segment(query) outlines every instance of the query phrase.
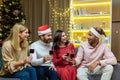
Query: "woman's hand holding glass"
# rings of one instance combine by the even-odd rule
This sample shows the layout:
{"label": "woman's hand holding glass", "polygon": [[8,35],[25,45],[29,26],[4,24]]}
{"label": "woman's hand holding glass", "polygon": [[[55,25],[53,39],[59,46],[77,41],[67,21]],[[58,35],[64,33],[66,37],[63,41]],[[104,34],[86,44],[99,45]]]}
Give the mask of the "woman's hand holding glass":
{"label": "woman's hand holding glass", "polygon": [[75,63],[75,58],[69,58],[68,62],[72,64],[73,65],[75,65],[76,61]]}
{"label": "woman's hand holding glass", "polygon": [[67,64],[70,64],[68,63],[72,64],[73,62],[73,57],[72,59],[69,53],[65,53],[67,54],[63,54],[62,58],[68,62]]}
{"label": "woman's hand holding glass", "polygon": [[27,56],[25,60],[24,61],[24,67],[31,66],[30,63],[30,62],[32,59],[32,57],[30,55],[28,58]]}
{"label": "woman's hand holding glass", "polygon": [[62,58],[66,60],[67,62],[68,60],[68,63],[75,65],[75,61],[74,54],[71,54],[67,53],[63,55]]}
{"label": "woman's hand holding glass", "polygon": [[66,60],[68,59],[68,55],[70,54],[66,53],[68,54],[63,54],[62,58]]}

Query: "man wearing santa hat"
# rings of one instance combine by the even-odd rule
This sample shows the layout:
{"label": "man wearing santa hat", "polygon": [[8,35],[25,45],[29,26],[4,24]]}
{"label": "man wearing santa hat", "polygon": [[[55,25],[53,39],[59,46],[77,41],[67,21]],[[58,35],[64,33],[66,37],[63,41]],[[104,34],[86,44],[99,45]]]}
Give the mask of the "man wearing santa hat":
{"label": "man wearing santa hat", "polygon": [[31,64],[36,67],[36,71],[38,76],[38,80],[46,80],[46,76],[48,79],[49,80],[57,80],[57,74],[55,70],[56,70],[52,61],[53,56],[49,54],[49,53],[52,48],[52,42],[51,44],[52,35],[51,30],[48,25],[45,25],[38,27],[38,32],[39,40],[35,42],[30,45],[30,49],[34,50],[32,52],[34,53],[30,53],[30,56],[32,56]]}
{"label": "man wearing santa hat", "polygon": [[102,74],[101,79],[102,80],[110,80],[112,75],[113,70],[113,66],[111,66],[117,64],[117,61],[115,57],[111,51],[107,46],[106,44],[102,43],[101,38],[102,35],[105,35],[106,37],[104,30],[101,28],[97,27],[95,28],[91,28],[88,34],[88,42],[85,42],[81,43],[81,44],[78,50],[75,61],[76,61],[76,65],[80,65],[79,66],[77,70],[77,80],[88,80],[88,74]]}

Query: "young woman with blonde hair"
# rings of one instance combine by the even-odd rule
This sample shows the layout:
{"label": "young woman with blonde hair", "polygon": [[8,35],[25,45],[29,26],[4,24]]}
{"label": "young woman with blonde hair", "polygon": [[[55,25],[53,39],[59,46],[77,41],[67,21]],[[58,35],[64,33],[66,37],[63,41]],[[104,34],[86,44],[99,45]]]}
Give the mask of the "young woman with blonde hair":
{"label": "young woman with blonde hair", "polygon": [[2,68],[0,72],[0,75],[6,77],[19,78],[21,80],[37,80],[36,73],[35,69],[32,67],[31,67],[29,63],[30,63],[31,57],[27,57],[28,44],[27,39],[29,35],[29,32],[27,27],[24,27],[26,26],[20,23],[16,23],[11,30],[10,34],[4,42],[2,48],[2,60],[3,64]]}

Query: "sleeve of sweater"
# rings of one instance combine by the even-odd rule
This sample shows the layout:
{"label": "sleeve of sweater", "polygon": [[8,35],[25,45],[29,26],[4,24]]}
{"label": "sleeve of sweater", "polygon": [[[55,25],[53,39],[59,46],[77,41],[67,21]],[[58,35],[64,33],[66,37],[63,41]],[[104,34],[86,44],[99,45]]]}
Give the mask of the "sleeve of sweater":
{"label": "sleeve of sweater", "polygon": [[82,44],[78,49],[78,51],[75,59],[76,61],[76,65],[82,64],[81,63],[82,59],[83,60],[84,55],[83,51],[84,53],[83,49],[84,50],[82,46]]}
{"label": "sleeve of sweater", "polygon": [[53,60],[55,66],[62,64],[62,63],[64,60],[61,56],[59,59],[57,54],[59,53],[55,50],[54,49]]}
{"label": "sleeve of sweater", "polygon": [[15,69],[14,62],[16,62],[15,58],[12,54],[11,46],[8,44],[4,44],[2,47],[2,59],[4,64],[3,65],[6,71],[11,72],[9,73],[13,73],[17,71],[19,70],[16,68]]}
{"label": "sleeve of sweater", "polygon": [[108,45],[103,46],[106,47],[104,49],[105,59],[101,60],[100,61],[101,66],[105,66],[109,64],[112,65],[113,65],[117,64],[117,60],[113,53],[112,52],[107,46]]}
{"label": "sleeve of sweater", "polygon": [[32,57],[31,63],[33,66],[37,66],[42,64],[44,61],[44,59],[42,58],[37,58],[37,53],[34,45],[32,45],[31,44],[30,49],[34,49],[34,53],[33,53],[29,55]]}

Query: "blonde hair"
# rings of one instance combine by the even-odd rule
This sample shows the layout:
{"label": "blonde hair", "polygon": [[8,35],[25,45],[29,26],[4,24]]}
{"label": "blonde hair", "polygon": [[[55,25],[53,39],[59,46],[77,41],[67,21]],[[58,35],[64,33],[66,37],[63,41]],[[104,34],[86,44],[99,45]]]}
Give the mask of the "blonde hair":
{"label": "blonde hair", "polygon": [[27,28],[24,24],[20,23],[16,23],[11,30],[10,34],[6,39],[4,42],[10,40],[11,42],[11,44],[14,49],[18,51],[25,48],[26,49],[27,49],[28,43],[29,42],[25,41],[20,42],[20,40],[19,33],[25,31]]}

